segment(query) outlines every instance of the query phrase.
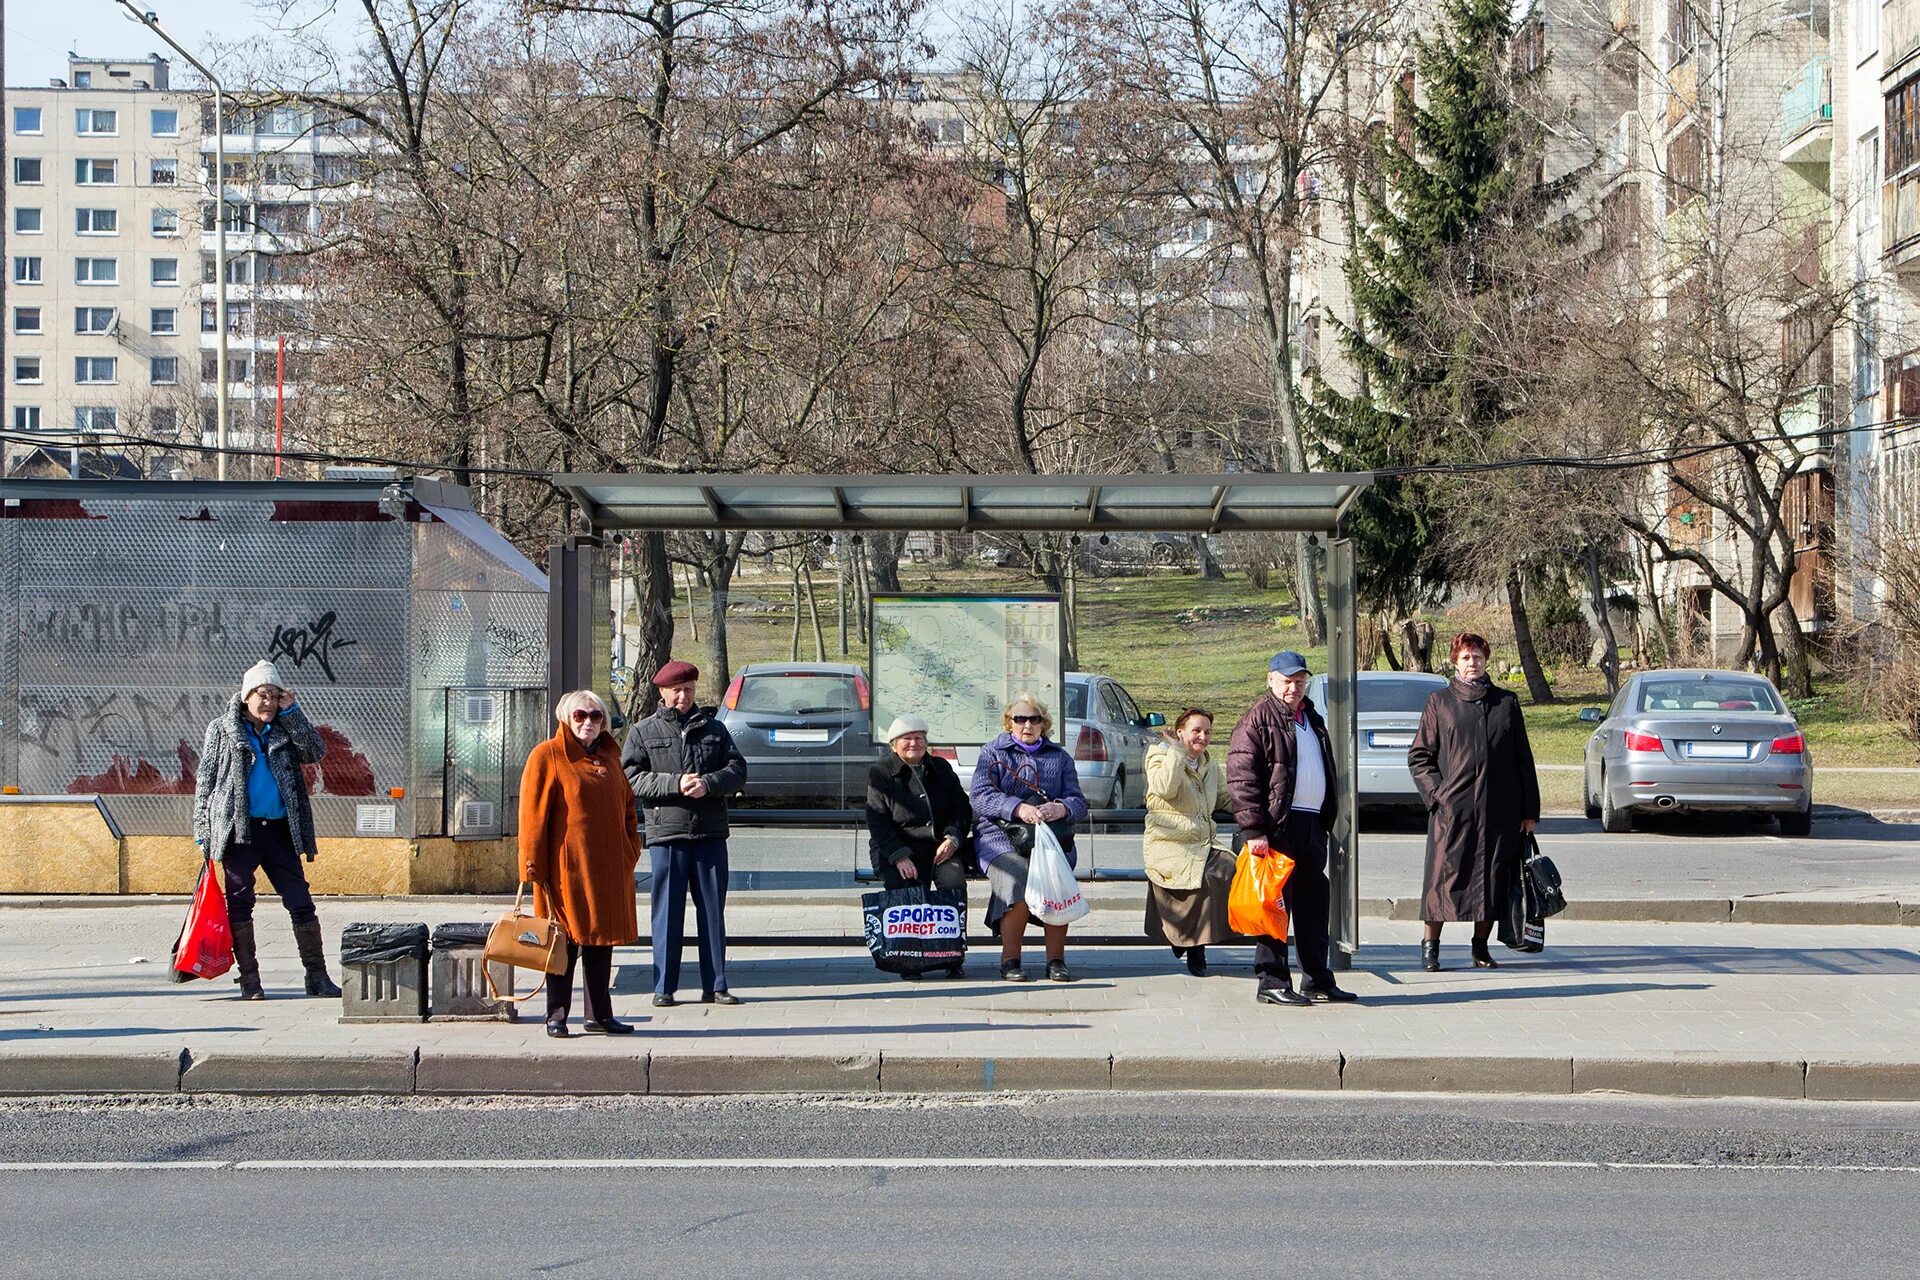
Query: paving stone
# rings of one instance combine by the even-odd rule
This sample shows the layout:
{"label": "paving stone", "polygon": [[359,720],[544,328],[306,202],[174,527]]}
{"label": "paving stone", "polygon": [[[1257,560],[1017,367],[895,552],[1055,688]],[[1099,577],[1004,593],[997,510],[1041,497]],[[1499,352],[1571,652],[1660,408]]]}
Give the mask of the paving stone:
{"label": "paving stone", "polygon": [[808,1093],[873,1093],[880,1089],[881,1057],[878,1053],[840,1056],[816,1055],[705,1055],[655,1052],[651,1058],[650,1091],[657,1094]]}
{"label": "paving stone", "polygon": [[377,1052],[252,1052],[217,1049],[189,1049],[187,1065],[180,1079],[180,1091],[249,1094],[412,1094],[417,1050]]}
{"label": "paving stone", "polygon": [[[1627,923],[1725,923],[1732,919],[1732,903],[1724,898],[1688,899],[1637,899],[1584,900],[1571,897],[1566,910],[1551,919],[1555,921],[1607,921]],[[1550,944],[1552,926],[1549,922]]]}
{"label": "paving stone", "polygon": [[1395,1092],[1527,1093],[1565,1094],[1572,1089],[1572,1059],[1568,1057],[1537,1057],[1425,1053],[1403,1055],[1360,1053],[1347,1055],[1340,1078],[1343,1090]]}
{"label": "paving stone", "polygon": [[1668,1055],[1656,1057],[1575,1058],[1572,1087],[1575,1093],[1614,1092],[1692,1097],[1733,1097],[1804,1098],[1806,1094],[1806,1064],[1798,1060]]}
{"label": "paving stone", "polygon": [[183,1051],[176,1047],[146,1050],[133,1049],[78,1053],[0,1051],[0,1094],[122,1094],[171,1093],[179,1091]]}

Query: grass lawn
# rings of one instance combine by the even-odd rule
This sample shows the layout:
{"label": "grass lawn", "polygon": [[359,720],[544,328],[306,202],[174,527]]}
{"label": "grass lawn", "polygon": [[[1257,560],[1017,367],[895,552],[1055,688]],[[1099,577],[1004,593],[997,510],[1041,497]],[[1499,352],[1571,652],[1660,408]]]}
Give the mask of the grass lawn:
{"label": "grass lawn", "polygon": [[[1103,672],[1125,683],[1143,709],[1169,714],[1189,705],[1208,706],[1225,726],[1233,723],[1263,688],[1267,659],[1280,648],[1301,648],[1315,671],[1324,670],[1325,650],[1305,647],[1290,596],[1257,590],[1242,574],[1211,583],[1193,573],[1157,572],[1147,576],[1081,580],[1079,669]],[[1819,697],[1795,706],[1819,765],[1913,766],[1916,752],[1890,722],[1863,713],[1845,685],[1828,682]],[[793,616],[787,577],[781,572],[735,578],[728,643],[733,664],[788,659]],[[1564,666],[1548,671],[1558,702],[1528,708],[1527,721],[1537,760],[1543,764],[1579,764],[1590,727],[1577,720],[1580,708],[1605,704],[1605,682],[1596,670]],[[1023,573],[972,566],[956,572],[923,565],[902,565],[902,585],[907,591],[1037,592],[1037,581]],[[1920,791],[1909,776],[1828,774],[1815,792],[1822,802],[1879,806],[1920,804]],[[815,572],[827,660],[839,660],[832,572]],[[1558,812],[1578,808],[1578,774],[1547,774],[1542,778]],[[678,651],[690,653],[683,596],[677,614]],[[865,636],[850,632],[848,660],[865,663]],[[815,658],[811,624],[803,618],[800,658]],[[1495,652],[1495,669],[1517,659],[1515,653]],[[1527,697],[1517,676],[1507,684]],[[705,596],[697,601],[704,627]]]}

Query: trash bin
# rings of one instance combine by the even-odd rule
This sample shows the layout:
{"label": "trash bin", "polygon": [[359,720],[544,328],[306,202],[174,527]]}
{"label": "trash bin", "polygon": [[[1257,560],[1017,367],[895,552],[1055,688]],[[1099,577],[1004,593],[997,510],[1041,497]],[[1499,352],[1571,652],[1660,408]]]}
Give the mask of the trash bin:
{"label": "trash bin", "polygon": [[518,1021],[518,1006],[510,1000],[494,997],[486,978],[491,970],[493,988],[502,998],[514,995],[514,971],[512,966],[484,961],[484,947],[490,926],[484,923],[446,923],[432,930],[430,1021]]}
{"label": "trash bin", "polygon": [[424,1022],[427,1014],[427,952],[430,932],[424,923],[396,924],[357,923],[346,926],[342,933],[343,1003],[341,1021],[347,1023],[398,1021]]}

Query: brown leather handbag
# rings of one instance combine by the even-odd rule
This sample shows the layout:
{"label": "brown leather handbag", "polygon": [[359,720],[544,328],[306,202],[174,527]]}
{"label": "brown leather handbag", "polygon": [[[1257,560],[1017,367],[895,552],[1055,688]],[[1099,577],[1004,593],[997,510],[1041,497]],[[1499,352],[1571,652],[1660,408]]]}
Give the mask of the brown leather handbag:
{"label": "brown leather handbag", "polygon": [[487,977],[489,989],[495,998],[522,1002],[542,990],[547,976],[564,973],[567,965],[568,940],[565,932],[556,921],[526,912],[521,908],[527,886],[523,881],[517,891],[514,907],[491,927],[484,949],[484,959],[488,965],[496,963],[543,972],[542,981],[524,996],[502,997],[495,988],[489,971]]}

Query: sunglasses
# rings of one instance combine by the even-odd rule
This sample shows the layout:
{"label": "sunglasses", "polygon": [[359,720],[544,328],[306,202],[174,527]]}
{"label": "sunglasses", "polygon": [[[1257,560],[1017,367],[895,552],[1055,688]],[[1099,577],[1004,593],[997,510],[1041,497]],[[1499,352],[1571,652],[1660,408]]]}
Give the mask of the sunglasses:
{"label": "sunglasses", "polygon": [[576,710],[571,713],[572,720],[577,723],[581,723],[599,721],[604,719],[604,713],[598,710]]}
{"label": "sunglasses", "polygon": [[1013,723],[1020,724],[1039,724],[1044,723],[1046,717],[1038,715],[1013,715],[1010,718]]}

